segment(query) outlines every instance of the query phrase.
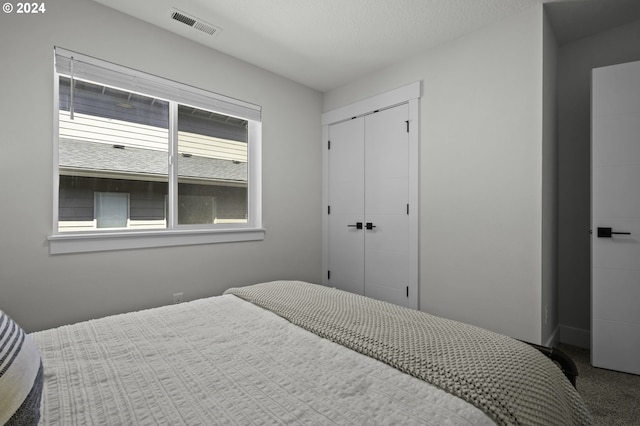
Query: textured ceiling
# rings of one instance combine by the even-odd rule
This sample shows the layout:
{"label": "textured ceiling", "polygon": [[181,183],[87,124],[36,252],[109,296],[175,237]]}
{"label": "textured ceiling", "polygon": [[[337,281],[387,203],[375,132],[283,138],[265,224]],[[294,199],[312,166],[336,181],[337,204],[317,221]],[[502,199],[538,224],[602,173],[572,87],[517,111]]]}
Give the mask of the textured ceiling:
{"label": "textured ceiling", "polygon": [[[612,4],[631,2],[637,6],[640,0],[377,0],[93,0],[107,6],[171,31],[225,53],[321,91],[329,90],[345,84],[360,76],[384,67],[442,43],[456,38],[541,3],[567,3],[569,7],[557,8],[558,18],[552,21],[556,25],[571,27],[584,34],[588,29],[573,17],[580,11],[574,6],[585,3]],[[213,37],[170,19],[173,7],[222,29]],[[622,14],[614,19],[628,19],[629,15]],[[597,22],[602,10],[594,15]],[[576,36],[570,32],[566,37]]]}

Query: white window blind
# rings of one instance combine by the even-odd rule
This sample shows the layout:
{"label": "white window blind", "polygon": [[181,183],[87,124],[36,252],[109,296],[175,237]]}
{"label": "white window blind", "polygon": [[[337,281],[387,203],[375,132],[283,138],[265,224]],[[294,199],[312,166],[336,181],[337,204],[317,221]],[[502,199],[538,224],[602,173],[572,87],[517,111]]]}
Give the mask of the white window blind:
{"label": "white window blind", "polygon": [[77,79],[95,82],[141,94],[147,95],[170,101],[175,101],[183,104],[214,111],[243,119],[261,122],[261,107],[250,103],[155,76],[58,47],[55,47],[55,68],[58,73]]}

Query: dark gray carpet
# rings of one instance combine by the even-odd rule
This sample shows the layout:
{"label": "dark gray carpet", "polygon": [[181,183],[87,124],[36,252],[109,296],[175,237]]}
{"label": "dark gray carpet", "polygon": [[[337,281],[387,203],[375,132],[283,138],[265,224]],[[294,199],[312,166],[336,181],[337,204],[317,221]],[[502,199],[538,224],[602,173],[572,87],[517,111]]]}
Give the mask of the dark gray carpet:
{"label": "dark gray carpet", "polygon": [[627,426],[640,425],[640,376],[592,367],[590,363],[590,350],[562,344],[558,348],[568,354],[574,361],[578,367],[579,375],[577,379],[577,389],[589,407],[598,426]]}

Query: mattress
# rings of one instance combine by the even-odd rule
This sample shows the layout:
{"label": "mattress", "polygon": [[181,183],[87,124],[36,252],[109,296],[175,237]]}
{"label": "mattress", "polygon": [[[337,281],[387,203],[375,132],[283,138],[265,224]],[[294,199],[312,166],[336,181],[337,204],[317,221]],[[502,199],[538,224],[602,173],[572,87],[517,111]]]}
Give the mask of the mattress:
{"label": "mattress", "polygon": [[279,315],[294,324],[353,350],[381,361],[401,371],[435,385],[481,409],[500,425],[589,425],[593,420],[584,402],[558,365],[529,344],[481,328],[378,300],[328,287],[297,281],[279,281],[226,290],[228,294],[233,294]]}
{"label": "mattress", "polygon": [[229,294],[190,302],[104,318],[33,333],[33,338],[41,350],[45,381],[42,399],[40,425],[213,425],[217,424],[256,425],[286,424],[299,425],[353,425],[368,424],[391,425],[495,425],[494,421],[482,411],[459,397],[379,361],[312,333],[267,310]]}

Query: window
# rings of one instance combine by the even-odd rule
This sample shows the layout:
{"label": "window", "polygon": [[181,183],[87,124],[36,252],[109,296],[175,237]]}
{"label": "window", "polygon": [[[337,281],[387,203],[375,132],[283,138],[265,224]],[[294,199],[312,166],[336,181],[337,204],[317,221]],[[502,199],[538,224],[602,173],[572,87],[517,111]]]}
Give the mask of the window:
{"label": "window", "polygon": [[62,49],[55,50],[54,211],[54,232],[50,239],[51,253],[199,243],[262,239],[260,204],[260,148],[261,136],[260,107]]}

